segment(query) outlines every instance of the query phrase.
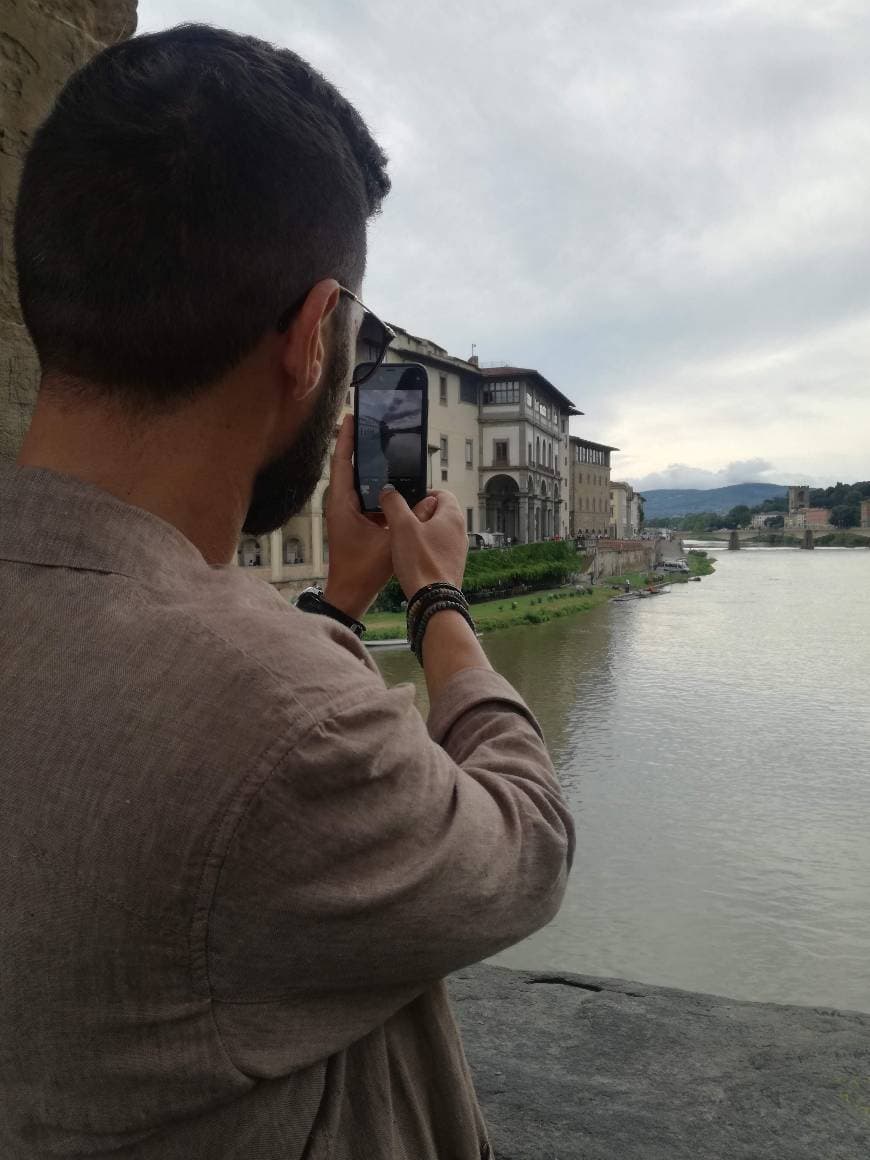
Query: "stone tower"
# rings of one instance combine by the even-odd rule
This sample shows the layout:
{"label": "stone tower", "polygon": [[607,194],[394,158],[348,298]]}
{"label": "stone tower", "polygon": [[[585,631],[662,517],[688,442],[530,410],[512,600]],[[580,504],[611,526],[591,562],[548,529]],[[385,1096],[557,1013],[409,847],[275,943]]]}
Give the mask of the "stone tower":
{"label": "stone tower", "polygon": [[860,513],[860,527],[870,529],[870,498],[861,500]]}
{"label": "stone tower", "polygon": [[15,197],[23,161],[33,134],[71,73],[106,45],[130,36],[135,31],[137,0],[54,0],[50,4],[32,0],[2,0],[3,27],[0,36],[0,65],[3,81],[0,91],[0,460],[14,457],[27,427],[38,380],[38,363],[19,313],[12,250],[12,227]]}
{"label": "stone tower", "polygon": [[788,508],[790,515],[809,506],[809,488],[806,484],[788,487]]}

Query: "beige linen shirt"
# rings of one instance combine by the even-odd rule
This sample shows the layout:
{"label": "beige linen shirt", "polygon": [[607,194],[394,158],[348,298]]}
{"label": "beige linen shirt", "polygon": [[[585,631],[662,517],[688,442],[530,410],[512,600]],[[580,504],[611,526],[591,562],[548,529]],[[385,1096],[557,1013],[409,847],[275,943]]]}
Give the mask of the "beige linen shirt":
{"label": "beige linen shirt", "polygon": [[432,706],[427,730],[408,685],[388,690],[358,639],[333,621],[298,611],[266,583],[233,566],[212,567],[176,528],[81,481],[46,469],[0,467],[0,1155],[5,1160],[112,1156],[140,1160],[479,1160],[490,1148],[442,978],[515,942],[550,920],[560,905],[573,846],[572,822],[533,716],[506,680],[485,670],[456,674]]}

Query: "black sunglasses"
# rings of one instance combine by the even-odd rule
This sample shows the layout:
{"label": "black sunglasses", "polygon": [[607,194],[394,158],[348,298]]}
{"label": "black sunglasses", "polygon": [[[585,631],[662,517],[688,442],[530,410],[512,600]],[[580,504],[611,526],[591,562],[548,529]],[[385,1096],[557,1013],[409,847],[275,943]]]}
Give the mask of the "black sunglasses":
{"label": "black sunglasses", "polygon": [[[376,357],[361,363],[355,368],[350,381],[350,386],[357,387],[368,381],[374,374],[384,361],[389,346],[396,336],[396,332],[387,324],[382,321],[352,292],[339,284],[340,293],[361,307],[364,313],[360,330],[374,331],[374,338],[369,337],[365,338],[376,350]],[[276,325],[279,332],[285,331],[294,316],[303,305],[306,296],[282,313]]]}

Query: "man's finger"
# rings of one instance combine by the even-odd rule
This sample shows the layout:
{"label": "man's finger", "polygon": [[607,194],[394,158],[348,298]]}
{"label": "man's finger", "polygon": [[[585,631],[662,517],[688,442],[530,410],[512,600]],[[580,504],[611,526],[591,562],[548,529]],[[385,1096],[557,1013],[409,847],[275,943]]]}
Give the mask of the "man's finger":
{"label": "man's finger", "polygon": [[358,511],[359,501],[354,485],[352,460],[354,445],[352,416],[347,415],[340,426],[333,453],[330,471],[330,500],[334,496],[350,502]]}
{"label": "man's finger", "polygon": [[412,513],[404,498],[391,484],[387,484],[382,489],[379,496],[379,504],[387,520],[388,525],[395,527],[413,517]]}
{"label": "man's finger", "polygon": [[438,500],[436,495],[427,495],[423,500],[419,501],[413,509],[413,513],[419,522],[426,522],[431,519],[438,507]]}

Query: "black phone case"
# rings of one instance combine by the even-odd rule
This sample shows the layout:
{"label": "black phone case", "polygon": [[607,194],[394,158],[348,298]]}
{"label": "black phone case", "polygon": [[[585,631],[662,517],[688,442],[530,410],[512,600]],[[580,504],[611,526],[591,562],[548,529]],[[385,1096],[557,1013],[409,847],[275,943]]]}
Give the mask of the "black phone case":
{"label": "black phone case", "polygon": [[[409,505],[413,507],[426,496],[428,488],[428,375],[424,366],[415,363],[385,364],[391,371],[395,367],[396,371],[417,370],[422,376],[417,383],[401,389],[422,389],[421,422],[422,432],[418,478],[411,485],[397,485],[397,489]],[[368,389],[377,390],[383,388],[371,387],[367,382],[354,390],[354,485],[364,514],[378,514],[383,510],[379,507],[366,509],[361,492],[356,449],[358,443],[360,394]],[[372,378],[377,379],[378,371]]]}

